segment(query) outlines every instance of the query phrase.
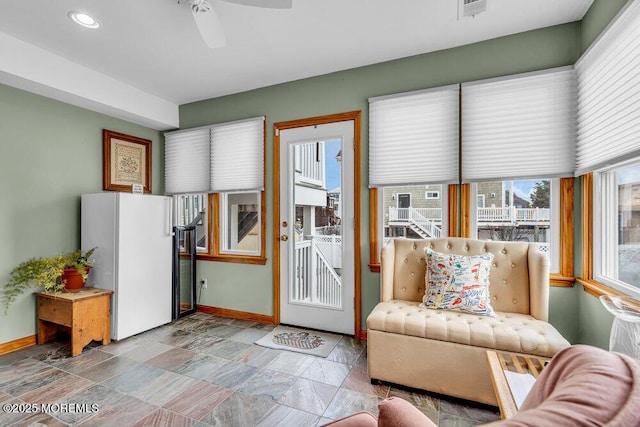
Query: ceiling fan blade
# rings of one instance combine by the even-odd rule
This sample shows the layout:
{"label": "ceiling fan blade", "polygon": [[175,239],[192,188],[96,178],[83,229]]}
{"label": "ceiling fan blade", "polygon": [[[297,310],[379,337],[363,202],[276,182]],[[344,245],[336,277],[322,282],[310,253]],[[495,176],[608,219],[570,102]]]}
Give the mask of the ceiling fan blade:
{"label": "ceiling fan blade", "polygon": [[212,49],[222,47],[226,45],[226,39],[223,27],[217,14],[208,2],[204,1],[197,6],[192,6],[192,13],[198,29],[207,46]]}
{"label": "ceiling fan blade", "polygon": [[233,3],[240,4],[250,6],[267,8],[282,9],[287,9],[292,8],[292,0],[224,0]]}

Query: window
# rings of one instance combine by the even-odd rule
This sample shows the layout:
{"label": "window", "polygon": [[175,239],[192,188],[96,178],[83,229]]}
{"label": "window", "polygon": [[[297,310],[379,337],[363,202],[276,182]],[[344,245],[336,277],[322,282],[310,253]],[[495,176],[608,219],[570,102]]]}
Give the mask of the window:
{"label": "window", "polygon": [[636,297],[640,296],[640,160],[636,159],[598,172],[594,174],[594,248],[593,257],[594,279],[621,291]]}
{"label": "window", "polygon": [[584,287],[585,291],[596,296],[607,294],[627,294],[638,298],[640,285],[635,269],[635,250],[638,240],[635,234],[637,201],[634,194],[639,183],[640,149],[638,142],[640,135],[640,111],[637,107],[640,82],[640,58],[637,54],[640,38],[640,2],[629,2],[607,28],[575,64],[578,78],[578,140],[576,150],[576,173],[581,175],[582,193],[582,277],[578,280]]}
{"label": "window", "polygon": [[[541,249],[550,252],[552,278],[550,283],[560,286],[573,286],[573,176],[575,164],[574,146],[576,138],[576,75],[571,66],[461,84],[462,96],[461,175],[463,184],[470,183],[469,199],[463,201],[462,220],[470,219],[462,226],[464,236],[493,240],[539,242]],[[482,194],[485,206],[479,206],[478,198]]]}
{"label": "window", "polygon": [[187,194],[174,196],[174,225],[196,225],[196,246],[198,259],[217,261],[262,264],[266,262],[265,254],[266,248],[264,210],[266,196],[264,191],[255,191],[251,192],[238,192]]}
{"label": "window", "polygon": [[439,199],[440,195],[440,192],[438,191],[426,191],[425,194],[425,199]]}
{"label": "window", "polygon": [[221,226],[220,253],[225,254],[240,254],[259,255],[260,251],[261,233],[260,225],[261,221],[260,197],[259,192],[245,192],[243,193],[224,193],[220,195],[220,220]]}
{"label": "window", "polygon": [[[551,254],[551,271],[559,272],[559,228],[558,224],[559,214],[558,179],[531,179],[528,180],[491,181],[472,184],[471,191],[476,195],[477,205],[472,211],[471,237],[488,240],[509,241],[536,242],[540,244],[540,249]],[[488,202],[489,206],[480,205],[480,200]]]}
{"label": "window", "polygon": [[[442,185],[457,182],[458,178],[459,152],[459,89],[458,84],[436,88],[369,99],[369,170],[370,200],[370,265],[373,272],[379,268],[378,250],[384,236],[446,236],[449,222],[447,198],[429,198],[428,194],[442,194]],[[432,209],[437,218],[428,216],[425,209]]]}
{"label": "window", "polygon": [[[573,286],[573,176],[575,163],[576,117],[576,74],[571,66],[467,83],[423,91],[369,99],[370,148],[369,153],[369,185],[374,188],[370,191],[372,222],[380,220],[379,228],[371,228],[371,265],[376,266],[378,237],[395,235],[433,237],[437,234],[492,239],[540,242],[552,255],[553,285]],[[389,211],[387,191],[399,193],[414,184],[459,183],[448,187],[440,206],[439,228],[416,216],[415,196],[406,211]],[[527,183],[532,185],[526,193],[519,194],[517,184]],[[434,194],[428,186],[424,201],[437,200]],[[530,193],[535,185],[538,199],[533,206]]]}
{"label": "window", "polygon": [[198,194],[186,194],[174,196],[174,224],[178,226],[195,226],[196,230],[196,248],[197,252],[202,252],[206,253],[208,250],[208,215],[207,213],[208,197],[206,193]]}
{"label": "window", "polygon": [[266,264],[265,216],[264,211],[266,200],[264,188],[264,171],[265,117],[258,117],[249,119],[165,133],[165,187],[168,194],[173,194],[175,205],[174,223],[178,225],[196,225],[196,232],[198,258],[208,260],[260,264]]}

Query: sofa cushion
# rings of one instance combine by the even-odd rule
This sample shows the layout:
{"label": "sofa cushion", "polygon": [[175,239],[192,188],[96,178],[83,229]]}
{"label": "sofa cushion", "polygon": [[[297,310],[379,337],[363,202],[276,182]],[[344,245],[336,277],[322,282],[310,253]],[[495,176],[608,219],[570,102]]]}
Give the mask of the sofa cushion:
{"label": "sofa cushion", "polygon": [[536,319],[530,315],[511,313],[496,312],[496,317],[478,316],[466,313],[428,309],[420,306],[419,302],[396,300],[379,303],[368,317],[366,326],[370,329],[462,344],[506,351],[530,354],[545,357],[551,357],[560,350],[571,345],[551,324]]}
{"label": "sofa cushion", "polygon": [[490,304],[489,285],[489,273],[494,255],[490,254],[464,256],[466,255],[448,254],[440,253],[427,248],[426,253],[427,264],[426,275],[426,291],[422,305],[426,308],[461,311],[479,315],[496,316]]}

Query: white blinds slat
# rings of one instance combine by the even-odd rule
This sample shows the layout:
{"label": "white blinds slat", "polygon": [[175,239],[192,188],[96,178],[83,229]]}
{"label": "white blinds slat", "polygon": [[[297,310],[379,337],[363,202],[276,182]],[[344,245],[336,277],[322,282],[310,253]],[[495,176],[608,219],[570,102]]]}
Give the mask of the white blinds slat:
{"label": "white blinds slat", "polygon": [[195,130],[171,132],[165,133],[165,194],[201,193],[209,190],[210,141],[210,132],[208,128],[200,128]]}
{"label": "white blinds slat", "polygon": [[579,60],[576,64],[578,83],[578,140],[576,158],[576,174],[580,175],[640,154],[640,1],[630,1],[600,37]]}
{"label": "white blinds slat", "polygon": [[369,99],[369,187],[375,187],[391,185],[458,182],[458,102],[459,98],[457,85],[417,92],[413,92],[385,97],[373,98]]}
{"label": "white blinds slat", "polygon": [[210,191],[215,192],[257,190],[264,190],[264,177],[264,117],[252,119],[212,126],[211,131],[212,135]]}
{"label": "white blinds slat", "polygon": [[555,69],[469,83],[462,85],[462,182],[565,176],[573,174],[575,154],[576,126],[576,81],[574,69],[565,68]]}

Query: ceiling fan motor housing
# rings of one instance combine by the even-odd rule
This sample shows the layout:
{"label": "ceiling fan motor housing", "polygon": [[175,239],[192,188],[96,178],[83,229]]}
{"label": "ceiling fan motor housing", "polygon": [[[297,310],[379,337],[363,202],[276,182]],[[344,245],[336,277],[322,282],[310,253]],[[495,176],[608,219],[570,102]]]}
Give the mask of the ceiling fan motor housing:
{"label": "ceiling fan motor housing", "polygon": [[190,0],[192,11],[195,13],[202,13],[210,11],[212,9],[212,5],[206,0]]}

